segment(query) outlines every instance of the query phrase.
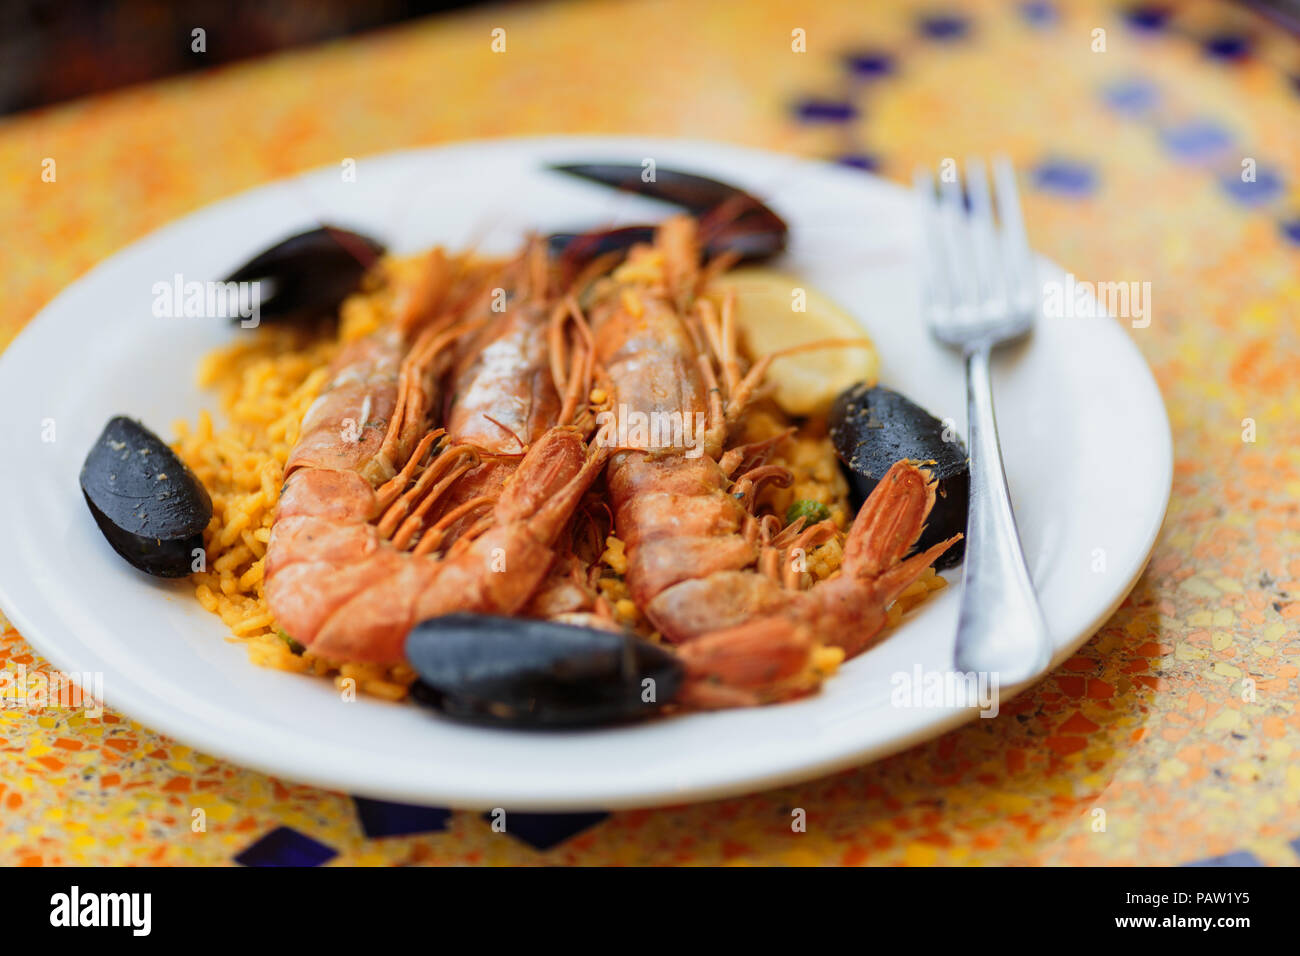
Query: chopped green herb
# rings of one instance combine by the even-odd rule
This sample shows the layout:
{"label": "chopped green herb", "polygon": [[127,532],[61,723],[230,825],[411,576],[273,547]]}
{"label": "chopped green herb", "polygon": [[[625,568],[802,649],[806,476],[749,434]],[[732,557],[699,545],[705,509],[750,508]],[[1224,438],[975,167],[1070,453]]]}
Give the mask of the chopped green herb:
{"label": "chopped green herb", "polygon": [[806,499],[801,499],[791,504],[786,513],[786,523],[791,524],[801,517],[806,518],[805,527],[809,526],[828,519],[830,515],[829,509],[819,502]]}
{"label": "chopped green herb", "polygon": [[305,647],[291,637],[282,629],[277,629],[277,634],[286,644],[292,653],[296,655],[300,655],[305,651]]}

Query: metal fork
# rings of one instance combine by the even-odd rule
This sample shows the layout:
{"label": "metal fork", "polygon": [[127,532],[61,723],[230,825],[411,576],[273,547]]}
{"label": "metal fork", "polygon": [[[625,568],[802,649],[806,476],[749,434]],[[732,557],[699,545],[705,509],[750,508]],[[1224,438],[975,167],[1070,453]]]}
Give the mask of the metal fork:
{"label": "metal fork", "polygon": [[955,656],[957,671],[996,674],[1001,685],[1016,685],[1045,671],[1051,657],[1049,636],[1020,544],[999,447],[990,378],[990,353],[996,346],[1024,336],[1032,327],[1038,307],[1033,261],[1021,216],[1014,172],[1008,160],[999,158],[993,164],[996,201],[992,197],[983,161],[968,160],[965,194],[955,164],[941,176],[937,196],[930,171],[918,170],[914,188],[922,209],[928,254],[922,290],[925,313],[932,333],[940,342],[962,351],[966,367],[970,493],[963,582]]}

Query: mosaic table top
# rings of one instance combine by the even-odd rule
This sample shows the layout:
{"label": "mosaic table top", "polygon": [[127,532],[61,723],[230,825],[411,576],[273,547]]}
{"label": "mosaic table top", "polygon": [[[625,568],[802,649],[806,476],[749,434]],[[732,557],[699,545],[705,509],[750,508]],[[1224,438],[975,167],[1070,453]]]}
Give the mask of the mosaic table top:
{"label": "mosaic table top", "polygon": [[[1125,604],[1071,660],[991,721],[980,721],[875,765],[744,798],[657,810],[567,815],[512,814],[505,834],[479,813],[392,805],[274,779],[193,751],[109,711],[98,720],[73,710],[0,707],[0,864],[309,864],[1297,864],[1300,855],[1300,267],[1300,43],[1277,28],[1223,2],[1184,3],[1175,10],[1100,2],[936,3],[637,0],[626,3],[559,3],[475,10],[0,121],[0,217],[10,238],[1,264],[0,349],[64,286],[132,240],[209,202],[288,174],[386,150],[473,138],[552,133],[621,133],[709,138],[825,158],[905,182],[916,164],[1003,150],[1025,171],[1025,211],[1034,245],[1086,280],[1151,282],[1152,322],[1129,333],[1152,366],[1171,415],[1176,458],[1172,505],[1148,569]],[[50,668],[0,616],[0,665],[38,672]],[[807,832],[791,832],[791,808],[807,810]],[[493,29],[505,29],[506,51],[492,51]],[[204,810],[204,831],[192,829],[193,810]]]}

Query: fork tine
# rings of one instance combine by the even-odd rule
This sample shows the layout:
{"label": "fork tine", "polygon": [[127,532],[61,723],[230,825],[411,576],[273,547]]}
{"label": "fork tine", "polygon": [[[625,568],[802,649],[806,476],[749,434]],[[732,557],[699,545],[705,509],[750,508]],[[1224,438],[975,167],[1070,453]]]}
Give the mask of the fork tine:
{"label": "fork tine", "polygon": [[947,255],[948,271],[954,318],[962,322],[971,322],[978,313],[979,292],[973,249],[965,206],[965,199],[960,174],[948,182],[941,179],[939,207],[943,241]]}
{"label": "fork tine", "polygon": [[946,251],[943,246],[938,218],[934,180],[929,170],[919,166],[914,173],[914,193],[921,210],[922,236],[926,252],[922,262],[922,285],[923,305],[927,312],[927,318],[932,321],[940,314],[951,310],[954,300],[949,275]]}
{"label": "fork tine", "polygon": [[985,164],[978,157],[966,160],[967,190],[970,200],[970,233],[983,310],[983,318],[992,318],[1005,309],[1007,284],[999,248]]}
{"label": "fork tine", "polygon": [[998,216],[1001,223],[1002,257],[1008,284],[1008,300],[1015,309],[1022,311],[1034,309],[1037,295],[1034,285],[1034,265],[1021,210],[1014,170],[1009,160],[1004,155],[994,159],[993,168]]}

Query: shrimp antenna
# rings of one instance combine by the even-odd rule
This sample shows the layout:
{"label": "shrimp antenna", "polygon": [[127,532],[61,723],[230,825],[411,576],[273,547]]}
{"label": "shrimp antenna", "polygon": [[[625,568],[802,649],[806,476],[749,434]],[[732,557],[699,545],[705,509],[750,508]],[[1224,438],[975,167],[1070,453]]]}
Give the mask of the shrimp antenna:
{"label": "shrimp antenna", "polygon": [[520,447],[521,453],[527,450],[527,443],[512,429],[492,416],[482,412],[483,417],[513,437]]}

